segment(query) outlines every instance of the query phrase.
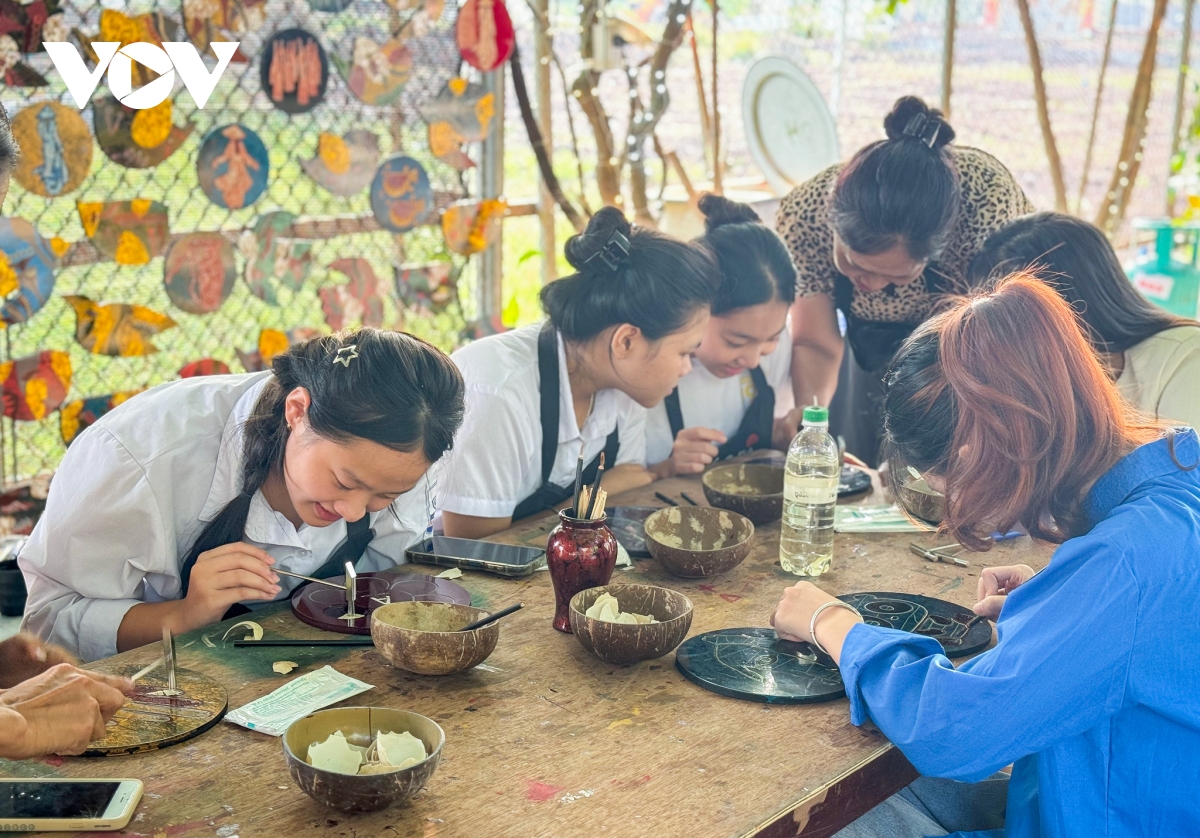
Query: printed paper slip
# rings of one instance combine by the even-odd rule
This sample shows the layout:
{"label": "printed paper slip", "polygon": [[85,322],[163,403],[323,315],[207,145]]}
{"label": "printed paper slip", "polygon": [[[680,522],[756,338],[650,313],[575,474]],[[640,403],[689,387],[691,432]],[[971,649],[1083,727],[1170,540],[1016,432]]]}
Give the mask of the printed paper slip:
{"label": "printed paper slip", "polygon": [[292,723],[312,712],[370,690],[373,686],[343,674],[327,665],[322,668],[298,677],[267,695],[228,713],[224,720],[273,736],[281,736]]}

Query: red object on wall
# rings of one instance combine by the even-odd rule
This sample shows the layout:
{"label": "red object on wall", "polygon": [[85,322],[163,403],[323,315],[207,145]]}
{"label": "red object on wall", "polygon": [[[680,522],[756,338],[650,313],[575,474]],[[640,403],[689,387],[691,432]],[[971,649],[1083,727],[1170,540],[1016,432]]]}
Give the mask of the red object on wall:
{"label": "red object on wall", "polygon": [[460,8],[456,23],[456,42],[464,61],[483,72],[493,71],[508,61],[515,47],[515,33],[512,22],[503,0],[470,0]]}

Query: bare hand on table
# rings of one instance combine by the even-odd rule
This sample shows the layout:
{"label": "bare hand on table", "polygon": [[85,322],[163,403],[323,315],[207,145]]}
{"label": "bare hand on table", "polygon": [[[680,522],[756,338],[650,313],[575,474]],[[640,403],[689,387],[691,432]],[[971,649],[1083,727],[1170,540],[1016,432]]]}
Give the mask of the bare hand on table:
{"label": "bare hand on table", "polygon": [[0,643],[0,689],[8,689],[60,663],[77,664],[78,660],[65,650],[53,645],[46,644],[30,634],[23,632]]}
{"label": "bare hand on table", "polygon": [[[786,589],[770,620],[778,636],[783,640],[812,643],[814,639],[809,633],[811,619],[817,608],[828,602],[837,602],[836,598],[809,582],[801,581]],[[820,616],[816,625],[821,644],[837,663],[840,659],[840,652],[846,636],[854,625],[863,622],[860,616],[848,609],[839,607],[826,609]]]}
{"label": "bare hand on table", "polygon": [[977,603],[972,607],[975,614],[989,618],[994,621],[998,618],[1005,602],[1007,594],[1026,582],[1035,575],[1035,571],[1027,565],[987,567],[982,571],[977,587]]}
{"label": "bare hand on table", "polygon": [[654,474],[660,479],[682,475],[701,474],[710,463],[714,462],[719,453],[718,446],[728,441],[725,434],[713,429],[698,427],[682,429],[676,436],[670,458],[654,467]]}
{"label": "bare hand on table", "polygon": [[10,759],[21,759],[49,754],[80,754],[90,742],[104,738],[106,724],[123,704],[126,695],[133,691],[133,683],[128,679],[81,670],[68,664],[59,664],[36,676],[0,693],[0,756]]}
{"label": "bare hand on table", "polygon": [[271,601],[280,593],[279,577],[270,570],[275,561],[265,550],[237,541],[200,554],[192,570],[187,596],[183,601],[182,624],[174,627],[177,635],[221,620],[231,605],[246,600]]}
{"label": "bare hand on table", "polygon": [[799,431],[802,420],[803,408],[795,408],[783,417],[775,418],[773,426],[772,448],[786,452],[789,448],[791,443]]}

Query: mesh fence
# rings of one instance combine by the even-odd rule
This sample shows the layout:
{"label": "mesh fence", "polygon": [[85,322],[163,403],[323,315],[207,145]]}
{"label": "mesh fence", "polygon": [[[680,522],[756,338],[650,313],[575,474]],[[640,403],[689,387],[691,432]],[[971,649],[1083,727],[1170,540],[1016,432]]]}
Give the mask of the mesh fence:
{"label": "mesh fence", "polygon": [[[318,288],[345,283],[348,277],[327,267],[340,257],[361,257],[372,266],[383,298],[385,327],[403,327],[449,349],[459,342],[464,323],[460,304],[437,314],[405,308],[394,292],[395,266],[444,261],[461,271],[463,259],[448,253],[440,229],[426,225],[399,236],[381,228],[372,215],[368,188],[351,197],[338,197],[307,176],[300,163],[317,156],[320,133],[341,136],[356,128],[378,135],[381,160],[399,152],[416,158],[426,169],[440,206],[467,195],[474,180],[430,155],[426,124],[417,111],[461,71],[453,28],[456,9],[438,7],[422,26],[407,28],[413,60],[409,78],[398,101],[385,107],[368,106],[350,92],[331,57],[352,58],[359,37],[382,43],[387,34],[414,21],[379,0],[355,0],[353,8],[332,14],[313,7],[346,7],[344,2],[201,0],[193,6],[210,13],[232,9],[244,15],[244,30],[234,35],[248,61],[231,63],[204,109],[197,109],[190,94],[178,83],[173,98],[174,124],[194,126],[191,135],[176,152],[152,168],[138,169],[120,166],[95,145],[89,174],[74,192],[48,199],[13,183],[3,212],[7,217],[28,220],[42,237],[72,243],[61,259],[52,297],[31,319],[6,329],[3,348],[10,359],[49,349],[69,351],[72,370],[69,401],[129,391],[175,378],[184,364],[211,357],[237,372],[255,364],[238,353],[253,353],[263,328],[287,332],[306,327],[327,330]],[[189,314],[172,305],[164,285],[164,259],[161,255],[142,265],[119,264],[90,247],[76,202],[109,202],[148,199],[167,205],[171,237],[198,231],[219,231],[234,245],[238,278],[229,297],[213,314]],[[264,194],[249,207],[229,211],[210,200],[198,185],[197,156],[202,140],[212,129],[235,122],[259,135],[269,154],[270,171]],[[316,36],[329,57],[329,80],[323,102],[310,112],[289,114],[273,105],[261,82],[259,57],[264,43],[274,32],[301,27]],[[277,209],[291,213],[311,239],[311,271],[297,290],[280,284],[274,305],[257,297],[242,278],[248,259],[237,247],[260,217]],[[169,316],[178,324],[150,338],[159,351],[131,358],[92,354],[76,341],[76,314],[63,295],[83,295],[98,303],[135,303]],[[54,468],[64,451],[58,412],[37,421],[5,421],[4,478],[8,481]],[[5,88],[3,102],[10,115],[49,99],[77,109],[47,55],[24,55],[23,61],[52,81],[46,88]],[[94,38],[99,33],[100,4],[71,0],[62,6],[68,26]],[[150,3],[115,4],[128,16],[155,10]],[[94,107],[80,113],[94,132]],[[108,92],[102,83],[95,98]]]}

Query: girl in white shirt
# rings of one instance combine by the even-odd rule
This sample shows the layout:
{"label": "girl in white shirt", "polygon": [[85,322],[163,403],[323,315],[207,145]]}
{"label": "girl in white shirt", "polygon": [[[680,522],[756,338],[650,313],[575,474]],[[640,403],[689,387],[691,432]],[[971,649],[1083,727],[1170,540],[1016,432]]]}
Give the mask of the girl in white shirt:
{"label": "girl in white shirt", "polygon": [[715,262],[707,249],[630,225],[618,210],[608,207],[595,214],[584,233],[569,239],[564,252],[577,273],[548,284],[540,294],[547,322],[484,338],[453,354],[466,382],[466,416],[440,484],[442,523],[448,536],[479,538],[507,528],[513,520],[561,506],[571,497],[580,451],[586,463],[585,480],[593,480],[603,451],[606,465],[602,486],[611,494],[648,484],[654,477],[645,467],[645,408],[658,404],[690,369],[690,356],[701,344],[718,278]]}
{"label": "girl in white shirt", "polygon": [[1045,212],[1018,218],[991,235],[971,265],[971,277],[980,281],[1018,271],[1033,271],[1056,290],[1076,310],[1090,340],[1124,399],[1135,407],[1161,421],[1179,422],[1200,429],[1200,323],[1168,313],[1141,296],[1128,280],[1110,243],[1099,229],[1085,221],[1064,214]]}
{"label": "girl in white shirt", "polygon": [[699,207],[706,219],[706,234],[696,241],[714,252],[722,275],[705,336],[694,357],[693,367],[663,404],[650,410],[647,419],[647,457],[653,471],[659,478],[701,472],[709,463],[747,450],[773,447],[785,450],[796,432],[790,384],[792,350],[786,324],[789,309],[795,298],[796,272],[785,244],[774,231],[764,225],[752,208],[712,194],[701,197]]}
{"label": "girl in white shirt", "polygon": [[237,605],[283,598],[296,582],[273,573],[272,566],[310,576],[340,576],[346,560],[362,571],[381,570],[404,561],[404,550],[423,535],[432,513],[426,473],[450,446],[463,414],[463,383],[456,367],[438,350],[406,334],[367,329],[310,340],[275,358],[271,373],[193,378],[165,384],[137,396],[105,416],[73,441],[52,483],[44,514],[19,558],[29,591],[24,627],[90,661],[158,640],[165,625],[177,635],[246,611]]}

